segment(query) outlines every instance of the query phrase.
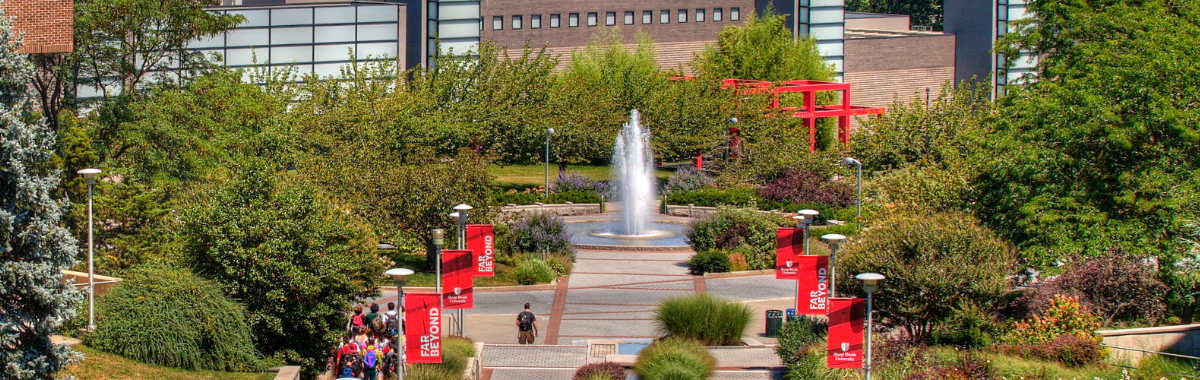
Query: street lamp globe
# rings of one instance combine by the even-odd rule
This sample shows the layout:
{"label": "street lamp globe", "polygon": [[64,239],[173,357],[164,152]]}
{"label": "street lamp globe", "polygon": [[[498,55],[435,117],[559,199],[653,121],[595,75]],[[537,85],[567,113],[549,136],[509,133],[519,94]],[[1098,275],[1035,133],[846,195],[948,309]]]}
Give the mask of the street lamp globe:
{"label": "street lamp globe", "polygon": [[886,277],[883,275],[876,273],[864,273],[856,275],[856,279],[863,281],[863,288],[866,293],[874,293],[878,288],[878,282],[884,280]]}
{"label": "street lamp globe", "polygon": [[436,246],[442,246],[444,243],[444,230],[440,229],[434,229],[432,232],[432,243]]}
{"label": "street lamp globe", "polygon": [[413,270],[404,268],[394,268],[385,272],[385,274],[393,278],[394,283],[399,287],[404,286],[406,281],[406,277],[415,273]]}
{"label": "street lamp globe", "polygon": [[101,169],[88,168],[82,169],[76,172],[81,175],[84,179],[87,184],[90,185],[94,184],[97,176],[99,174],[103,171],[99,170]]}
{"label": "street lamp globe", "polygon": [[832,250],[836,251],[839,244],[847,238],[843,235],[837,234],[826,234],[821,236],[821,239],[826,241]]}

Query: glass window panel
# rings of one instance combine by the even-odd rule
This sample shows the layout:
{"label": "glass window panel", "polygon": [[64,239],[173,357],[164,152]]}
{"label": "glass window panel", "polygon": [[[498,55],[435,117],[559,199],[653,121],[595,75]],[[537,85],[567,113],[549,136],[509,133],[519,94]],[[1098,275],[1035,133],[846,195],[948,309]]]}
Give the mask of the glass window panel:
{"label": "glass window panel", "polygon": [[512,27],[513,30],[517,30],[522,29],[523,17],[520,15],[515,15],[511,17]]}
{"label": "glass window panel", "polygon": [[383,6],[359,6],[357,10],[358,16],[357,22],[361,23],[372,22],[393,22],[398,21],[398,7],[394,6],[385,5]]}
{"label": "glass window panel", "polygon": [[531,29],[540,29],[541,27],[541,15],[531,15],[531,24],[530,22]]}
{"label": "glass window panel", "polygon": [[455,54],[463,54],[467,52],[478,52],[478,42],[473,39],[469,40],[453,41],[442,41],[441,46],[443,52],[452,52]]}
{"label": "glass window panel", "polygon": [[317,24],[347,24],[355,22],[355,7],[345,6],[339,7],[322,7],[317,9],[314,22]]}
{"label": "glass window panel", "polygon": [[464,20],[444,21],[439,24],[439,28],[437,32],[438,37],[443,39],[475,37],[479,37],[477,21],[474,19],[469,20]]}
{"label": "glass window panel", "polygon": [[579,26],[579,14],[577,13],[570,13],[569,15],[569,19],[568,23],[569,27],[575,27]]}
{"label": "glass window panel", "polygon": [[560,26],[560,15],[558,14],[551,14],[550,17],[550,28],[559,28]]}
{"label": "glass window panel", "polygon": [[723,9],[721,8],[715,8],[713,9],[712,20],[715,22],[724,21],[722,20],[723,16]]}
{"label": "glass window panel", "polygon": [[355,39],[355,26],[351,25],[345,25],[343,26],[323,26],[315,28],[316,35],[315,38],[315,43],[346,42],[353,42]]}
{"label": "glass window panel", "polygon": [[254,27],[269,26],[270,20],[270,16],[268,10],[247,10],[243,11],[229,11],[228,14],[239,14],[245,17],[245,21],[237,26],[241,27]]}
{"label": "glass window panel", "polygon": [[275,45],[288,44],[311,44],[313,41],[313,27],[290,27],[288,28],[273,28],[271,34],[271,44]]}
{"label": "glass window panel", "polygon": [[313,55],[313,49],[311,45],[309,46],[279,47],[272,47],[270,50],[272,59],[272,63],[278,63],[282,64],[293,63],[307,63],[312,61]]}
{"label": "glass window panel", "polygon": [[611,26],[615,25],[616,21],[616,13],[614,12],[607,12],[606,15],[605,23],[607,26]]}
{"label": "glass window panel", "polygon": [[840,40],[844,38],[844,29],[842,25],[838,24],[836,25],[810,25],[809,31],[809,35],[818,40]]}
{"label": "glass window panel", "polygon": [[313,8],[302,8],[288,9],[275,9],[271,10],[271,23],[273,26],[294,25],[310,25],[313,21]]}
{"label": "glass window panel", "polygon": [[688,18],[688,11],[685,9],[679,9],[677,13],[677,22],[680,23],[686,23]]}
{"label": "glass window panel", "polygon": [[842,40],[836,40],[832,41],[826,41],[818,43],[818,50],[821,56],[826,57],[840,56],[844,55],[844,46]]}
{"label": "glass window panel", "polygon": [[314,61],[320,62],[343,61],[348,61],[350,56],[350,49],[354,49],[354,44],[337,44],[335,45],[319,45],[314,47]]}
{"label": "glass window panel", "polygon": [[634,12],[630,11],[626,11],[624,14],[624,25],[632,25],[634,22]]}
{"label": "glass window panel", "polygon": [[740,19],[740,8],[738,7],[732,7],[730,10],[730,20],[733,21],[739,21]]}
{"label": "glass window panel", "polygon": [[643,11],[642,15],[642,19],[641,23],[644,24],[651,24],[652,22],[652,11]]}
{"label": "glass window panel", "polygon": [[234,29],[228,33],[227,42],[226,42],[228,46],[263,46],[269,43],[269,29]]}
{"label": "glass window panel", "polygon": [[589,27],[594,26],[596,26],[598,22],[598,14],[595,12],[590,12],[587,16],[587,24]]}
{"label": "glass window panel", "polygon": [[495,30],[502,30],[503,26],[503,16],[493,16],[493,24],[492,29]]}
{"label": "glass window panel", "polygon": [[479,7],[478,3],[470,2],[465,3],[439,3],[438,20],[445,20],[477,19],[479,16]]}
{"label": "glass window panel", "polygon": [[252,65],[256,62],[261,63],[267,61],[268,51],[261,49],[258,50],[246,48],[247,49],[228,49],[226,53],[226,65],[231,66],[245,66]]}
{"label": "glass window panel", "polygon": [[398,25],[394,24],[381,24],[379,25],[359,25],[357,37],[358,41],[370,41],[393,40],[399,39]]}
{"label": "glass window panel", "polygon": [[838,7],[840,8],[844,6],[844,0],[809,0],[808,6],[813,7]]}
{"label": "glass window panel", "polygon": [[188,43],[188,48],[193,49],[208,48],[223,47],[225,38],[224,32],[211,37],[203,37]]}
{"label": "glass window panel", "polygon": [[704,22],[705,20],[705,15],[706,13],[704,9],[696,9],[696,11],[695,18],[697,22]]}
{"label": "glass window panel", "polygon": [[668,10],[663,10],[661,11],[660,12],[660,18],[659,23],[662,24],[668,24],[670,21],[670,11]]}
{"label": "glass window panel", "polygon": [[826,8],[824,9],[813,9],[809,11],[809,23],[814,24],[837,23],[844,23],[844,14],[842,9],[830,9]]}
{"label": "glass window panel", "polygon": [[337,77],[341,77],[341,67],[345,64],[337,63],[330,64],[317,64],[313,65],[313,72],[317,75],[323,77],[330,76]]}
{"label": "glass window panel", "polygon": [[384,43],[359,43],[356,50],[356,55],[358,59],[365,59],[369,57],[375,58],[394,57],[398,54],[398,42],[386,42]]}

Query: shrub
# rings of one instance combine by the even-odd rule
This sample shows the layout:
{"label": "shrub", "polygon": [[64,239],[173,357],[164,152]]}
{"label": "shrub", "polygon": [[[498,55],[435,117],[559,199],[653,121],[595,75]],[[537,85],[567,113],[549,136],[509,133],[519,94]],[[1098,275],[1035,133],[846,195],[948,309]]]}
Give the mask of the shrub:
{"label": "shrub", "polygon": [[663,194],[668,195],[678,192],[684,192],[697,191],[714,187],[714,180],[702,171],[698,170],[691,166],[685,166],[678,169],[672,176],[668,178],[667,182],[663,189]]}
{"label": "shrub", "polygon": [[1092,337],[1095,331],[1101,327],[1100,320],[1089,312],[1086,307],[1082,305],[1076,297],[1056,295],[1051,301],[1049,306],[1039,314],[1029,319],[1012,322],[1002,340],[1007,344],[1020,345],[1032,345],[1050,342],[1061,335],[1076,335],[1086,337]]}
{"label": "shrub", "polygon": [[514,189],[502,192],[497,192],[492,194],[490,200],[492,205],[505,206],[509,204],[522,205],[531,205],[541,200],[540,195],[529,191],[518,191]]}
{"label": "shrub", "polygon": [[537,213],[525,213],[508,224],[509,232],[509,249],[515,253],[540,253],[548,247],[551,254],[560,254],[574,258],[574,252],[570,242],[572,234],[567,231],[564,220],[548,213],[535,212]]}
{"label": "shrub", "polygon": [[450,337],[443,340],[442,345],[442,363],[434,363],[411,364],[406,378],[417,380],[462,380],[464,372],[468,367],[469,363],[468,358],[475,356],[474,342],[467,339]]}
{"label": "shrub", "polygon": [[691,204],[697,206],[713,207],[724,206],[745,206],[751,204],[755,199],[754,191],[750,187],[734,187],[721,189],[713,188],[703,188],[696,190],[687,190],[668,193],[666,199],[668,204],[677,205],[686,205]]}
{"label": "shrub", "polygon": [[259,371],[263,368],[252,343],[250,329],[245,320],[243,307],[223,294],[216,284],[195,276],[191,272],[148,264],[130,270],[125,280],[110,293],[98,299],[96,329],[93,333],[85,336],[86,344],[90,347],[141,362],[179,368],[224,371]]}
{"label": "shrub", "polygon": [[600,362],[587,364],[577,370],[573,376],[573,380],[624,380],[627,378],[624,367],[616,363],[610,362]]}
{"label": "shrub", "polygon": [[764,269],[773,267],[776,245],[776,231],[778,227],[791,225],[791,221],[781,214],[761,213],[751,209],[721,208],[715,213],[696,221],[684,231],[688,242],[696,252],[704,252],[715,249],[738,249],[744,256],[750,269]]}
{"label": "shrub", "polygon": [[566,191],[556,191],[551,193],[549,203],[564,203],[568,202],[577,203],[598,203],[602,200],[598,194],[592,192],[577,190],[570,190]]}
{"label": "shrub", "polygon": [[1080,302],[1100,317],[1104,326],[1108,326],[1115,321],[1130,321],[1141,319],[1154,325],[1167,309],[1164,299],[1169,288],[1156,278],[1157,272],[1153,265],[1130,255],[1119,252],[1111,252],[1106,256],[1090,258],[1081,263],[1069,266],[1060,276],[1050,281],[1047,285],[1027,294],[1020,302],[1026,305],[1029,313],[1034,314],[1048,306],[1054,295],[1061,294],[1078,297]]}
{"label": "shrub", "polygon": [[[560,173],[551,186],[552,193],[560,193],[575,192],[595,195],[597,199],[601,196],[608,198],[612,198],[610,193],[611,189],[610,185],[606,182],[593,180],[590,176],[584,175],[574,172]],[[595,202],[576,202],[579,203],[597,203]]]}
{"label": "shrub", "polygon": [[749,266],[746,260],[746,254],[739,251],[735,251],[731,253],[728,253],[730,264],[730,271],[744,271],[749,270]]}
{"label": "shrub", "polygon": [[697,341],[668,337],[655,342],[641,351],[637,359],[634,370],[640,379],[650,380],[685,379],[705,379],[712,375],[716,361]]}
{"label": "shrub", "polygon": [[724,251],[718,250],[710,250],[693,255],[690,259],[688,263],[690,273],[694,275],[702,275],[706,273],[714,273],[729,272],[731,268],[730,258]]}
{"label": "shrub", "polygon": [[530,256],[520,262],[514,274],[514,278],[519,284],[526,285],[549,282],[555,279],[556,273],[547,263],[537,258]]}
{"label": "shrub", "polygon": [[354,301],[374,294],[386,260],[377,249],[376,235],[370,227],[356,218],[350,210],[324,197],[314,187],[297,183],[278,183],[274,169],[264,165],[252,164],[236,169],[241,175],[202,197],[182,214],[185,258],[196,273],[212,280],[231,297],[246,305],[246,321],[252,328],[255,345],[264,355],[277,357],[303,366],[307,378],[313,376],[327,358],[328,350],[344,332],[345,314]]}
{"label": "shrub", "polygon": [[752,313],[748,306],[715,297],[708,294],[691,295],[672,297],[661,301],[655,313],[655,318],[659,328],[669,336],[684,339],[696,340],[706,345],[739,345],[741,338],[749,324]]}
{"label": "shrub", "polygon": [[811,348],[825,339],[828,331],[828,322],[805,316],[800,317],[785,323],[779,333],[779,344],[776,348],[776,353],[787,363],[797,360]]}
{"label": "shrub", "polygon": [[995,342],[1002,333],[1002,325],[998,319],[996,314],[992,308],[981,306],[975,302],[965,302],[955,308],[951,316],[942,327],[935,332],[934,340],[938,343],[947,344],[945,343],[974,347],[982,347],[989,346]]}
{"label": "shrub", "polygon": [[757,189],[756,194],[766,199],[778,202],[790,202],[796,204],[815,203],[840,207],[854,206],[855,191],[848,184],[832,181],[814,172],[801,169],[794,169],[786,172],[780,177]]}
{"label": "shrub", "polygon": [[559,255],[550,255],[547,264],[555,274],[555,277],[569,276],[573,265],[570,259]]}
{"label": "shrub", "polygon": [[969,216],[950,214],[928,214],[924,215],[895,215],[880,221],[846,246],[839,256],[837,284],[845,284],[838,291],[860,297],[866,296],[853,278],[854,274],[872,272],[887,275],[888,281],[875,295],[877,309],[884,322],[905,327],[911,339],[922,341],[955,314],[955,307],[971,300],[986,306],[999,299],[1008,286],[1007,278],[1011,273],[1014,257],[1003,242]]}
{"label": "shrub", "polygon": [[1079,367],[1087,365],[1101,363],[1105,356],[1103,349],[1099,345],[1099,339],[1072,334],[1062,334],[1050,341],[1032,345],[999,345],[994,349],[1001,353],[1027,358],[1035,358],[1055,361],[1069,367]]}

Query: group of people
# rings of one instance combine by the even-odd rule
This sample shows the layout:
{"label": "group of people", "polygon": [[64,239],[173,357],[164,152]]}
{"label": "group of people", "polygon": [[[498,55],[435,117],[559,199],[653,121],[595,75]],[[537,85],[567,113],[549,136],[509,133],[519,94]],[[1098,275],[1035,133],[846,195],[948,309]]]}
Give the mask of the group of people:
{"label": "group of people", "polygon": [[363,305],[357,305],[347,324],[347,332],[337,348],[332,352],[330,365],[335,378],[354,378],[368,380],[377,380],[386,377],[386,374],[394,373],[400,354],[395,349],[396,338],[403,342],[403,322],[394,302],[389,302],[387,306],[388,310],[382,313],[378,304],[372,303],[369,307],[369,313],[363,314]]}

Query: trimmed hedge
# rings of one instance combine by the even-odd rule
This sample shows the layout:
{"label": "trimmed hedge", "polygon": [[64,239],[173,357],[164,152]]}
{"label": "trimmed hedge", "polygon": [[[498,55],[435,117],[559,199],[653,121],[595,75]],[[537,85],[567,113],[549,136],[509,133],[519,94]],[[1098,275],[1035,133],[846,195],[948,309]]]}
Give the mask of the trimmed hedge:
{"label": "trimmed hedge", "polygon": [[692,256],[688,263],[690,273],[694,275],[703,275],[706,273],[716,273],[729,272],[731,269],[730,257],[723,251],[717,249],[698,253]]}
{"label": "trimmed hedge", "polygon": [[124,281],[110,293],[98,299],[97,308],[96,330],[84,337],[85,344],[93,348],[145,363],[179,368],[224,371],[260,371],[265,368],[252,343],[250,328],[244,318],[245,312],[242,306],[224,295],[217,284],[193,275],[190,271],[156,266],[145,266],[132,269]]}

